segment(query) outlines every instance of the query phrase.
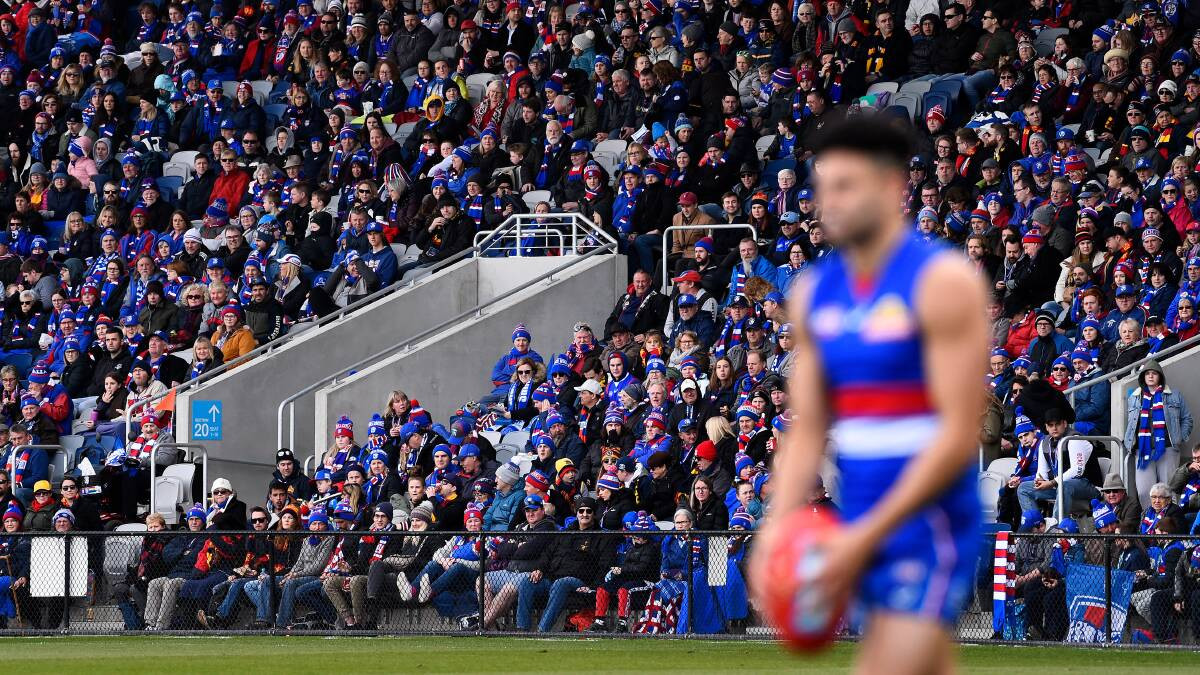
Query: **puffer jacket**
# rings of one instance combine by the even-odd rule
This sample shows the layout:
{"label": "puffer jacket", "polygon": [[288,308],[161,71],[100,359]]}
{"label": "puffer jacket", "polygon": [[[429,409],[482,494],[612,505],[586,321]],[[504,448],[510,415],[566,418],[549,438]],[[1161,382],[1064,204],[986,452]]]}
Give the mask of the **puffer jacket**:
{"label": "puffer jacket", "polygon": [[515,487],[506,494],[498,493],[493,503],[487,510],[484,517],[483,529],[489,531],[504,531],[510,529],[515,516],[521,508],[524,496],[523,490]]}

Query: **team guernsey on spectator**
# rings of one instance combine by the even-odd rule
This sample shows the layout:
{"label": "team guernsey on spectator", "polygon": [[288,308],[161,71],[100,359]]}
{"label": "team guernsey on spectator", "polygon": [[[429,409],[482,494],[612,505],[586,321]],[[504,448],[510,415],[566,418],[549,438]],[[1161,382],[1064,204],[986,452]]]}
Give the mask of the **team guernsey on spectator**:
{"label": "team guernsey on spectator", "polygon": [[[497,338],[494,370],[479,375],[477,402],[449,415],[420,407],[421,383],[403,381],[370,419],[341,419],[312,477],[287,449],[276,449],[277,471],[253,486],[213,481],[210,506],[181,512],[178,538],[147,541],[126,582],[107,589],[129,628],[235,627],[253,604],[255,626],[372,626],[380,596],[431,607],[466,628],[576,629],[733,632],[759,621],[742,577],[751,531],[771,509],[775,455],[790,424],[814,434],[812,411],[794,408],[785,382],[820,352],[841,470],[823,475],[853,521],[895,477],[853,467],[898,438],[849,412],[881,403],[855,384],[920,372],[931,362],[915,348],[897,349],[886,372],[865,373],[855,351],[821,344],[830,328],[817,320],[862,288],[842,278],[813,191],[822,137],[843,119],[896,127],[912,140],[899,207],[906,236],[894,290],[872,329],[891,335],[917,312],[936,325],[968,294],[945,288],[923,309],[913,280],[926,261],[957,253],[992,293],[969,309],[987,315],[988,372],[949,364],[956,376],[981,379],[988,403],[978,428],[985,467],[1005,466],[995,505],[1008,528],[1041,531],[1063,495],[1061,531],[1188,533],[1200,511],[1200,463],[1189,402],[1155,358],[1194,338],[1200,278],[1200,3],[1015,1],[588,0],[564,5],[536,0],[295,0],[124,3],[0,2],[0,266],[0,493],[1,621],[56,626],[63,607],[30,597],[28,530],[93,531],[136,522],[158,531],[166,524],[148,508],[149,467],[180,460],[160,446],[176,434],[170,409],[135,415],[129,429],[122,413],[470,248],[477,235],[520,213],[578,212],[614,236],[631,283],[608,316],[578,316],[571,335],[534,335],[523,325]],[[1121,539],[1112,566],[1138,573],[1131,606],[1161,642],[1200,632],[1200,553],[1186,545]],[[1050,549],[1034,541],[1017,549],[1016,593],[1027,601],[1031,633],[1062,640],[1066,632]],[[687,573],[708,568],[709,547],[671,532],[730,530],[725,584]],[[95,472],[53,480],[46,450],[64,436],[84,438],[74,465],[87,458]],[[347,537],[307,537],[269,556],[253,530],[345,530]],[[1105,376],[1137,363],[1137,381],[1118,429]],[[1075,433],[1119,436],[1133,457],[1126,481],[1101,446],[1066,438]],[[810,468],[783,503],[837,508]],[[484,432],[529,434],[523,461],[500,461]],[[938,395],[899,411],[912,451]],[[527,240],[487,254],[555,255],[547,241]],[[538,541],[503,534],[566,528],[579,535]],[[576,610],[580,588],[596,589],[586,622]],[[867,582],[881,584],[887,566],[864,564]],[[885,609],[898,600],[865,593],[866,605]],[[470,532],[495,532],[484,551]],[[626,532],[622,542],[591,534],[602,530]],[[802,326],[788,317],[807,306]]]}

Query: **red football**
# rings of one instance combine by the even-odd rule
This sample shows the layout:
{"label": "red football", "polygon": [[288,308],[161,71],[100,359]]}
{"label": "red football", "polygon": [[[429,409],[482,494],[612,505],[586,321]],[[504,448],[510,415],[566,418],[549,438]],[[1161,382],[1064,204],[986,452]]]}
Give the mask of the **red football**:
{"label": "red football", "polygon": [[834,515],[824,510],[815,511],[810,508],[803,508],[791,514],[781,523],[789,536],[777,540],[776,550],[769,552],[769,579],[764,582],[770,586],[766,590],[768,600],[765,608],[769,621],[780,631],[780,636],[790,648],[800,651],[815,651],[825,648],[831,643],[845,609],[846,598],[829,598],[813,583],[822,568],[824,545],[837,531],[840,526]]}

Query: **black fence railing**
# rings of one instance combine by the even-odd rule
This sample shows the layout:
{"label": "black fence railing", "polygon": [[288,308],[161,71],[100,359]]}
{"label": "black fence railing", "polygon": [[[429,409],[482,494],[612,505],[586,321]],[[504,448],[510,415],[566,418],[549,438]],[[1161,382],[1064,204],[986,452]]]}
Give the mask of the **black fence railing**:
{"label": "black fence railing", "polygon": [[[771,638],[776,632],[764,623],[748,594],[744,566],[754,533],[665,531],[630,532],[217,532],[0,533],[0,634],[62,633],[107,634],[122,630],[325,633],[356,631],[385,634],[586,633],[597,635],[729,635]],[[1192,554],[1197,541],[1187,537],[1003,533],[981,539],[975,593],[959,620],[958,637],[964,641],[1055,642],[1115,645],[1200,643],[1200,553]],[[841,636],[854,637],[860,617],[850,614]]]}

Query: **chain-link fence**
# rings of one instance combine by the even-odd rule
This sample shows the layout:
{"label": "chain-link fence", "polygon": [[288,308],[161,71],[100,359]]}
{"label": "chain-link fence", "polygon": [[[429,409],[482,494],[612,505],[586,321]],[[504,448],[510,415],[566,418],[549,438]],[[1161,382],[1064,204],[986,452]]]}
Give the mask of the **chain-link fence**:
{"label": "chain-link fence", "polygon": [[[750,532],[662,532],[554,531],[458,533],[398,531],[370,532],[202,532],[27,533],[0,534],[0,627],[4,632],[227,631],[326,632],[361,631],[394,634],[583,632],[594,635],[730,635],[773,637],[748,594],[744,562],[755,540]],[[959,639],[1121,644],[1195,644],[1200,641],[1200,553],[1193,555],[1194,541],[1183,537],[1003,533],[981,539],[975,592],[959,623]],[[842,631],[844,638],[857,635],[862,617],[849,613]]]}
{"label": "chain-link fence", "polygon": [[753,537],[751,533],[556,531],[455,533],[403,531],[295,532],[202,532],[22,533],[0,535],[0,628],[7,632],[244,631],[424,633],[497,632],[624,634],[773,634],[762,623],[748,596],[743,564]]}
{"label": "chain-link fence", "polygon": [[959,637],[965,640],[1028,641],[1115,645],[1200,644],[1200,540],[1182,536],[1123,535],[1001,532],[988,535],[980,553],[975,596],[959,622]]}

